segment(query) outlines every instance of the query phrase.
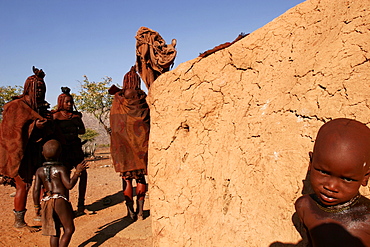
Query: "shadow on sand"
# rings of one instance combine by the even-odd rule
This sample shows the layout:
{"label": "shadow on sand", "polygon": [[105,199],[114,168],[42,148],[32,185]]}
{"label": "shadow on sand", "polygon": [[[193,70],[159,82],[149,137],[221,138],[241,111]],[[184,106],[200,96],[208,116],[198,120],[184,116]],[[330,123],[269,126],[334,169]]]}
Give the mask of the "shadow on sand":
{"label": "shadow on sand", "polygon": [[[79,245],[77,246],[79,247],[83,247],[88,245],[93,247],[97,247],[99,246],[109,239],[113,237],[118,233],[123,230],[130,225],[135,222],[130,218],[126,216],[126,217],[115,220],[102,226],[97,229],[99,229],[94,236],[88,239]],[[144,210],[143,215],[144,213],[144,219],[145,219],[150,216],[150,210]],[[92,246],[88,244],[94,243]]]}
{"label": "shadow on sand", "polygon": [[125,218],[118,219],[100,227],[99,228],[99,229],[94,236],[89,239],[88,239],[79,245],[77,246],[82,247],[86,246],[90,243],[94,243],[94,244],[90,246],[95,247],[99,246],[106,241],[111,238],[134,222],[133,220],[132,220],[128,217],[123,217]]}
{"label": "shadow on sand", "polygon": [[[125,198],[122,190],[121,190],[111,195],[106,196],[100,199],[89,205],[86,205],[86,209],[89,211],[93,212],[93,213],[110,207],[118,204],[124,202]],[[133,195],[135,198],[136,194],[136,187],[133,187]],[[146,185],[146,189],[148,186],[149,185]]]}
{"label": "shadow on sand", "polygon": [[[92,247],[96,247],[100,245],[109,239],[113,237],[118,233],[123,230],[131,224],[135,222],[130,218],[128,216],[115,220],[102,226],[97,229],[99,229],[94,236],[88,239],[79,245],[79,247],[83,247],[88,245]],[[122,190],[121,190],[111,195],[106,196],[100,199],[89,205],[85,205],[87,210],[94,213],[101,210],[111,207],[120,203],[124,202],[124,195]],[[144,210],[143,213],[144,219],[150,216],[150,210]],[[95,243],[91,246],[90,243]],[[135,190],[134,191],[134,195],[136,195]]]}
{"label": "shadow on sand", "polygon": [[91,204],[85,206],[88,211],[94,212],[102,210],[113,206],[123,202],[124,200],[124,195],[122,190],[119,191],[111,195],[106,196],[98,200]]}

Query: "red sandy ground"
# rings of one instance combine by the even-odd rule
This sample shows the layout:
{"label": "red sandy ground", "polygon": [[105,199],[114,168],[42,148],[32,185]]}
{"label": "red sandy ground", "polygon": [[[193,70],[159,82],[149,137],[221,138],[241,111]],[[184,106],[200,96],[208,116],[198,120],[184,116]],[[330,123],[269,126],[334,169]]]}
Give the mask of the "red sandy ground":
{"label": "red sandy ground", "polygon": [[[69,246],[73,247],[120,246],[141,247],[152,246],[151,219],[149,209],[149,199],[146,200],[144,208],[144,220],[140,221],[132,222],[126,218],[127,212],[123,199],[122,187],[122,183],[120,178],[112,166],[109,152],[109,148],[97,150],[95,161],[90,162],[88,172],[88,184],[86,200],[87,210],[87,214],[76,218],[75,221],[76,230]],[[13,198],[9,195],[16,190],[9,186],[0,186],[0,246],[5,247],[42,247],[49,246],[49,236],[43,236],[41,232],[31,233],[15,229],[11,226],[14,222],[13,207]],[[27,205],[26,222],[30,225],[35,225],[40,224],[32,220],[34,217],[32,197],[31,193],[29,193]],[[77,184],[74,189],[70,191],[70,199],[74,209],[76,209],[77,197]]]}

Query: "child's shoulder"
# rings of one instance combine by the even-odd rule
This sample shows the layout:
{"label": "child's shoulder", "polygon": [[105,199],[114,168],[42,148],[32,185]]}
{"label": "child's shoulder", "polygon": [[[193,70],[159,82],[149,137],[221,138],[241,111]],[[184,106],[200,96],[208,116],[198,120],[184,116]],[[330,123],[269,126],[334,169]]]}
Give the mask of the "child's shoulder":
{"label": "child's shoulder", "polygon": [[63,169],[67,168],[63,165],[63,163],[56,161],[50,161],[48,162],[44,162],[42,167],[38,168],[38,169],[42,169],[42,171],[45,167],[49,167],[55,169]]}
{"label": "child's shoulder", "polygon": [[300,217],[304,217],[303,216],[307,210],[313,209],[315,203],[312,197],[312,195],[306,194],[308,195],[304,195],[297,199],[295,203],[295,209],[297,213],[298,213]]}
{"label": "child's shoulder", "polygon": [[37,174],[41,172],[43,172],[44,168],[42,165],[41,167],[37,168],[36,173]]}
{"label": "child's shoulder", "polygon": [[312,195],[307,195],[309,194],[305,195],[304,195],[298,198],[295,203],[296,208],[299,207],[306,206],[312,202],[313,200],[311,196]]}
{"label": "child's shoulder", "polygon": [[355,209],[363,211],[367,213],[370,213],[370,199],[369,199],[366,197],[361,195],[361,196],[358,201],[354,206]]}

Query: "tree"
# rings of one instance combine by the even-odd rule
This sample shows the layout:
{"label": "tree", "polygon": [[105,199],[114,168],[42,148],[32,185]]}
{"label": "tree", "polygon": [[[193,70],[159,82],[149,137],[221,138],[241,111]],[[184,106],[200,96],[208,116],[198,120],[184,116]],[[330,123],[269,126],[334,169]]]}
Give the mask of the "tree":
{"label": "tree", "polygon": [[99,134],[98,132],[92,129],[88,128],[86,128],[86,130],[85,134],[79,135],[79,136],[83,142],[91,142],[95,140],[95,136],[96,138]]}
{"label": "tree", "polygon": [[13,86],[15,87],[9,86],[0,86],[0,122],[2,119],[2,114],[4,107],[5,103],[6,103],[12,100],[14,96],[16,96],[22,94],[23,88],[22,86]]}
{"label": "tree", "polygon": [[95,117],[104,128],[110,136],[110,130],[108,121],[109,117],[110,109],[112,104],[113,98],[108,92],[112,82],[112,78],[108,77],[102,78],[104,80],[100,82],[89,81],[87,75],[83,75],[85,79],[81,82],[81,88],[78,94],[73,94],[74,101],[78,111],[90,113]]}

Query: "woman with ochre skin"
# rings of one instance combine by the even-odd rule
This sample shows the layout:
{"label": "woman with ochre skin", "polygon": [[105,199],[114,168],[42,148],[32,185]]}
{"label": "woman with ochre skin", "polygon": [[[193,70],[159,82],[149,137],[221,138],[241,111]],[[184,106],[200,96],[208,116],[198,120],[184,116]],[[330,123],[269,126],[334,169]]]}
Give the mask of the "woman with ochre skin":
{"label": "woman with ochre skin", "polygon": [[[111,154],[115,171],[120,173],[122,178],[123,188],[128,214],[127,216],[133,220],[140,219],[144,219],[143,209],[146,191],[146,184],[145,175],[147,174],[148,148],[150,125],[149,107],[146,101],[146,95],[144,91],[140,89],[140,79],[136,72],[134,65],[129,72],[125,74],[123,84],[123,89],[121,90],[114,86],[110,88],[109,93],[114,95],[114,99],[112,105],[110,113],[111,141]],[[136,213],[134,209],[133,188],[132,181],[136,179]]]}
{"label": "woman with ochre skin", "polygon": [[[70,89],[66,87],[62,87],[63,93],[58,96],[58,108],[53,112],[53,116],[56,132],[56,138],[62,145],[62,153],[59,160],[71,171],[76,166],[83,161],[84,157],[81,140],[77,135],[85,133],[85,127],[82,118],[82,114],[77,111],[73,111],[74,103],[73,98],[70,94]],[[87,183],[87,173],[85,169],[81,174],[78,189],[79,193],[78,195],[77,216],[84,214],[85,206],[85,198]]]}
{"label": "woman with ochre skin", "polygon": [[12,185],[16,187],[16,193],[14,199],[14,208],[13,210],[15,217],[14,227],[28,230],[32,232],[38,231],[36,228],[28,226],[25,221],[26,206],[28,193],[33,181],[33,177],[37,169],[43,162],[41,151],[43,145],[52,131],[50,124],[50,113],[47,109],[49,105],[45,100],[46,86],[44,80],[45,74],[43,71],[33,67],[34,75],[28,77],[25,82],[22,95],[14,97],[13,100],[4,105],[3,118],[0,124],[0,182],[6,184]]}
{"label": "woman with ochre skin", "polygon": [[309,167],[311,184],[315,194],[301,196],[295,203],[297,213],[304,227],[308,234],[308,239],[312,246],[370,246],[370,200],[359,193],[359,187],[367,185],[370,174],[370,130],[366,125],[354,120],[346,119],[342,118],[333,120],[323,125],[320,129],[317,136],[314,147],[313,152],[310,152],[310,163]]}

